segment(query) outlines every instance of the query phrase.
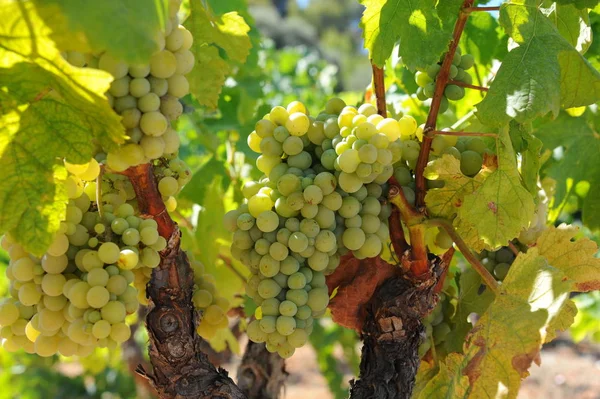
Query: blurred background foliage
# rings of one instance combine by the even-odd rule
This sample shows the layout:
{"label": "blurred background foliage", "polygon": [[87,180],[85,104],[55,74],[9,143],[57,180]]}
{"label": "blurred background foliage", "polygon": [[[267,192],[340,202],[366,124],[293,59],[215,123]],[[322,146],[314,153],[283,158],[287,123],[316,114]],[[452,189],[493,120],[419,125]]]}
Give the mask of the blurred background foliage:
{"label": "blurred background foliage", "polygon": [[[257,156],[248,147],[246,140],[256,121],[276,105],[298,100],[304,103],[313,115],[317,113],[334,93],[353,105],[370,93],[371,69],[358,26],[363,7],[355,0],[312,1],[308,0],[208,0],[215,13],[235,11],[241,14],[252,28],[250,33],[253,45],[250,56],[227,80],[222,90],[217,110],[202,108],[190,97],[185,98],[185,117],[180,118],[176,127],[182,138],[180,155],[194,171],[194,177],[180,195],[178,208],[174,217],[182,227],[184,247],[216,278],[217,289],[241,312],[231,314],[231,330],[218,334],[207,348],[215,362],[226,362],[241,351],[238,340],[245,323],[238,315],[253,314],[253,309],[244,309],[243,286],[247,272],[229,253],[230,235],[221,224],[223,214],[242,201],[241,186],[247,179],[260,177],[253,163]],[[32,399],[77,398],[121,399],[149,397],[146,388],[137,384],[129,371],[129,358],[121,351],[98,350],[90,359],[42,358],[20,352],[8,353],[0,348],[0,399]],[[338,326],[325,317],[315,329],[310,341],[317,351],[317,361],[334,397],[345,398],[348,391],[348,376],[357,375],[359,359],[359,341],[356,333]],[[478,13],[469,19],[461,44],[462,51],[475,55],[477,63],[472,72],[474,83],[484,85],[492,78],[507,47],[507,38],[500,30],[494,14]],[[390,110],[395,113],[409,112],[420,123],[425,122],[428,106],[410,95],[415,92],[414,73],[403,67],[400,59],[393,56],[386,67],[386,84]],[[592,339],[600,342],[600,293],[589,293],[576,297],[579,312],[571,331],[574,340]],[[453,103],[448,111],[440,116],[439,125],[476,130],[472,109],[482,98],[481,92],[470,90],[463,100]],[[600,236],[581,224],[582,195],[576,194],[569,196],[555,222],[567,222],[581,226],[581,233],[600,243]],[[595,41],[586,56],[597,68],[600,63],[600,41]],[[137,331],[135,343],[144,355],[147,340],[142,322]],[[0,275],[4,275],[8,257],[0,248]],[[7,280],[0,277],[0,296],[7,294]],[[597,28],[600,23],[599,14],[592,13],[591,19]],[[597,121],[597,107],[588,111]]]}

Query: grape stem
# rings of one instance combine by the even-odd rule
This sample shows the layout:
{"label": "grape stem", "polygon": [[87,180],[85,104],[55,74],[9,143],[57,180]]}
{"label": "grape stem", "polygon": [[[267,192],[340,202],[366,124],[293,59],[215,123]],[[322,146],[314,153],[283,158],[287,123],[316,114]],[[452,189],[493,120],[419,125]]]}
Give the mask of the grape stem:
{"label": "grape stem", "polygon": [[498,11],[500,10],[500,6],[489,6],[487,7],[465,7],[461,10],[466,13],[476,12],[493,11]]}
{"label": "grape stem", "polygon": [[[431,106],[425,126],[423,139],[415,171],[416,193],[416,208],[424,212],[425,210],[424,201],[426,190],[426,184],[424,174],[424,170],[428,160],[432,142],[442,99],[444,95],[444,90],[449,80],[450,68],[469,14],[470,13],[461,11],[457,19],[454,29],[452,41],[450,43],[449,49],[445,56],[441,67],[436,79],[436,84]],[[468,9],[473,5],[474,0],[464,0],[462,7],[463,10]]]}
{"label": "grape stem", "polygon": [[471,132],[458,131],[458,132],[434,130],[432,133],[435,135],[459,136],[471,136],[488,137],[492,137],[496,138],[497,134],[493,133]]}
{"label": "grape stem", "polygon": [[500,291],[498,283],[495,279],[481,263],[469,248],[464,241],[456,231],[450,222],[444,219],[429,219],[424,222],[426,225],[439,227],[444,229],[450,236],[463,255],[481,277],[485,283],[495,295],[499,295]]}
{"label": "grape stem", "polygon": [[518,256],[519,252],[520,252],[518,248],[510,241],[509,240],[507,247],[512,251],[515,256]]}
{"label": "grape stem", "polygon": [[454,80],[450,80],[447,84],[452,84],[458,86],[477,90],[486,92],[490,89],[488,87],[484,87],[476,85],[469,84],[461,81]]}
{"label": "grape stem", "polygon": [[99,173],[96,179],[96,203],[100,219],[102,219],[104,213],[102,205],[102,180],[104,172],[104,164],[99,164],[100,168]]}
{"label": "grape stem", "polygon": [[380,68],[371,62],[372,63],[373,79],[373,85],[375,93],[376,98],[377,110],[378,114],[385,118],[387,115],[385,93],[384,72],[383,68]]}

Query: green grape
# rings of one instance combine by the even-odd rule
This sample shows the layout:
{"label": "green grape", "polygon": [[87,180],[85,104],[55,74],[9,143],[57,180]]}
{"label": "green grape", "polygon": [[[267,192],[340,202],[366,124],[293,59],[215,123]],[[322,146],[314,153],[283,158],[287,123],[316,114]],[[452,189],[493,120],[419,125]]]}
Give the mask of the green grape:
{"label": "green grape", "polygon": [[[291,156],[300,154],[302,151],[304,146],[301,138],[296,136],[289,136],[284,140],[282,148],[285,153]],[[279,129],[283,127],[277,128]]]}
{"label": "green grape", "polygon": [[353,193],[359,190],[362,186],[362,180],[354,173],[350,174],[345,172],[341,172],[339,176],[339,184],[342,190],[348,193]]}
{"label": "green grape", "polygon": [[310,154],[307,152],[303,151],[299,154],[288,157],[287,161],[289,166],[298,168],[302,170],[309,168],[312,163],[312,158]]}
{"label": "green grape", "polygon": [[122,302],[114,301],[110,301],[102,307],[101,311],[101,315],[103,319],[113,324],[119,323],[123,322],[126,316],[126,311],[125,307]]}
{"label": "green grape", "polygon": [[313,254],[308,258],[308,264],[310,268],[316,271],[321,271],[326,269],[328,265],[329,261],[329,257],[328,257],[327,253],[321,252],[315,250]]}
{"label": "green grape", "polygon": [[280,272],[286,275],[291,275],[295,273],[299,270],[300,266],[300,265],[297,259],[296,259],[292,256],[287,256],[282,262],[281,260],[280,268]]}
{"label": "green grape", "polygon": [[260,320],[259,325],[260,329],[265,333],[268,334],[272,333],[276,331],[276,317],[272,316],[265,316]]}
{"label": "green grape", "polygon": [[487,146],[483,140],[481,138],[477,137],[471,137],[466,144],[466,150],[474,151],[480,154],[481,156],[487,150]]}
{"label": "green grape", "polygon": [[32,280],[34,277],[34,269],[35,263],[29,258],[22,258],[14,262],[12,266],[12,273],[15,279],[22,282],[26,282]]}
{"label": "green grape", "polygon": [[307,304],[308,298],[308,292],[303,288],[301,289],[291,289],[286,292],[285,298],[295,303],[299,308]]}
{"label": "green grape", "polygon": [[[119,258],[120,254],[120,248],[115,244],[111,242],[106,242],[101,245],[98,249],[98,256],[100,260],[104,263],[109,264],[113,264],[117,262]],[[123,219],[115,219],[111,225],[111,226],[116,222],[120,220],[125,220]],[[120,231],[124,232],[128,228],[124,228],[126,229]],[[128,225],[126,221],[124,222]]]}
{"label": "green grape", "polygon": [[360,215],[356,215],[350,218],[346,219],[345,220],[345,227],[350,228],[360,228],[362,225],[362,218]]}
{"label": "green grape", "polygon": [[326,253],[334,250],[337,246],[336,238],[334,233],[328,230],[321,230],[318,234],[315,239],[315,246],[317,250]]}
{"label": "green grape", "polygon": [[496,278],[501,281],[504,280],[508,273],[509,272],[510,264],[506,263],[499,263],[495,265],[493,273]]}
{"label": "green grape", "polygon": [[428,67],[426,71],[427,75],[432,79],[435,79],[437,76],[441,68],[442,67],[438,64],[433,64]]}
{"label": "green grape", "polygon": [[95,338],[100,339],[101,339],[105,338],[109,336],[111,331],[111,325],[108,321],[104,320],[99,320],[93,325],[92,330],[92,334]]}
{"label": "green grape", "polygon": [[440,104],[440,108],[439,109],[441,113],[443,113],[447,111],[449,106],[449,103],[447,98],[446,97],[442,97]]}
{"label": "green grape", "polygon": [[324,167],[329,170],[333,170],[334,168],[334,164],[338,156],[337,155],[334,149],[329,149],[325,151],[324,151],[322,155],[320,160],[323,166]]}
{"label": "green grape", "polygon": [[500,263],[512,263],[515,257],[511,250],[507,247],[503,247],[496,251],[495,256],[496,261]]}
{"label": "green grape", "polygon": [[101,308],[108,303],[110,298],[110,294],[106,288],[101,286],[92,286],[88,291],[86,295],[86,300],[90,307],[97,308]]}
{"label": "green grape", "polygon": [[279,309],[281,301],[280,301],[276,298],[270,298],[264,300],[261,305],[262,315],[265,316],[277,316],[281,313],[279,313]]}
{"label": "green grape", "polygon": [[156,268],[160,263],[161,258],[157,251],[151,248],[148,247],[141,250],[140,259],[141,263],[147,267],[152,268]]}
{"label": "green grape", "polygon": [[432,98],[434,94],[435,90],[435,83],[429,83],[423,88],[423,92],[426,97],[428,98]]}
{"label": "green grape", "polygon": [[435,76],[435,75],[431,78],[427,72],[418,71],[415,75],[415,82],[416,82],[418,86],[423,87],[432,82],[432,80]]}
{"label": "green grape", "polygon": [[463,70],[470,69],[474,64],[474,57],[470,54],[464,54],[461,58],[460,65],[459,63],[460,68],[465,69]]}
{"label": "green grape", "polygon": [[381,223],[379,218],[376,216],[370,214],[366,214],[362,216],[362,224],[361,229],[367,234],[373,234],[377,232]]}
{"label": "green grape", "polygon": [[276,328],[277,332],[284,336],[287,336],[294,332],[296,328],[296,322],[294,318],[289,316],[278,316],[276,322]]}
{"label": "green grape", "polygon": [[460,165],[462,173],[468,176],[473,176],[477,174],[481,169],[483,162],[481,155],[474,151],[469,150],[462,152],[461,156]]}
{"label": "green grape", "polygon": [[0,326],[8,326],[16,322],[19,318],[19,311],[17,307],[14,303],[10,302],[5,302],[0,305]]}
{"label": "green grape", "polygon": [[257,290],[259,295],[264,299],[273,298],[277,296],[281,291],[282,289],[276,281],[268,278],[261,281],[258,286]]}
{"label": "green grape", "polygon": [[150,66],[147,64],[133,64],[129,66],[129,73],[132,77],[137,78],[143,78],[147,76],[150,72]]}
{"label": "green grape", "polygon": [[283,261],[287,257],[289,252],[287,247],[279,242],[274,242],[276,243],[271,244],[269,251],[270,256],[277,261]]}
{"label": "green grape", "polygon": [[290,235],[288,242],[289,247],[293,252],[299,253],[305,250],[308,246],[308,237],[303,233],[299,232],[295,232]]}
{"label": "green grape", "polygon": [[301,136],[307,133],[310,125],[310,121],[307,115],[301,112],[295,112],[291,114],[290,113],[289,117],[285,123],[286,128],[292,136]]}
{"label": "green grape", "polygon": [[116,343],[120,344],[128,340],[131,335],[131,331],[129,327],[124,323],[117,323],[112,325],[111,329],[110,336]]}
{"label": "green grape", "polygon": [[159,236],[158,232],[155,227],[145,227],[140,229],[140,238],[142,243],[146,245],[153,245],[158,240]]}
{"label": "green grape", "polygon": [[134,268],[138,264],[139,260],[139,255],[131,249],[123,249],[120,251],[119,258],[117,264],[120,268],[126,270],[130,270]]}
{"label": "green grape", "polygon": [[128,71],[128,67],[126,63],[122,61],[118,60],[107,53],[105,53],[100,56],[98,63],[98,68],[109,72],[115,79],[119,79],[127,75]]}
{"label": "green grape", "polygon": [[150,59],[150,72],[154,77],[161,78],[165,79],[171,77],[175,73],[177,66],[177,60],[173,54],[173,53],[167,50],[163,50],[154,54]]}
{"label": "green grape", "polygon": [[161,113],[156,111],[152,111],[143,114],[140,120],[140,127],[143,132],[151,136],[159,136],[165,133],[168,126],[168,122],[165,116]]}
{"label": "green grape", "polygon": [[447,85],[444,91],[444,94],[448,100],[452,100],[454,101],[459,100],[463,98],[465,94],[464,88],[461,87],[456,85],[450,84],[451,85]]}
{"label": "green grape", "polygon": [[279,313],[284,316],[293,317],[297,312],[297,305],[293,302],[289,300],[286,300],[281,302],[279,306]]}
{"label": "green grape", "polygon": [[453,241],[451,237],[449,235],[444,229],[440,229],[436,236],[435,237],[435,245],[443,249],[448,249],[453,246]]}
{"label": "green grape", "polygon": [[287,283],[290,289],[303,289],[306,284],[306,278],[303,273],[297,272],[295,272],[288,277]]}
{"label": "green grape", "polygon": [[264,232],[270,232],[275,230],[279,224],[279,217],[275,212],[268,210],[260,213],[256,219],[256,224],[259,229]]}
{"label": "green grape", "polygon": [[361,205],[359,201],[355,198],[351,196],[343,197],[342,205],[338,211],[341,217],[348,219],[358,214],[361,209]]}
{"label": "green grape", "polygon": [[165,115],[168,120],[176,120],[183,112],[183,106],[179,100],[178,97],[174,96],[169,92],[169,95],[166,95],[160,98],[160,112]]}
{"label": "green grape", "polygon": [[47,274],[43,276],[41,284],[42,290],[46,295],[53,296],[57,296],[62,294],[64,284],[66,283],[66,279],[64,275],[60,274]]}
{"label": "green grape", "polygon": [[342,241],[345,247],[351,250],[358,250],[365,244],[366,236],[363,230],[359,228],[349,228],[344,231],[342,238]]}
{"label": "green grape", "polygon": [[[381,209],[381,204],[377,198],[372,196],[369,196],[364,199],[361,212],[363,214],[368,214],[377,216],[380,214],[382,207]],[[378,196],[382,194],[378,193],[379,194]]]}
{"label": "green grape", "polygon": [[174,177],[166,176],[159,180],[158,187],[159,191],[161,195],[166,197],[175,195],[179,189],[179,185],[177,181]]}
{"label": "green grape", "polygon": [[151,88],[150,83],[147,79],[143,78],[135,78],[129,81],[129,85],[128,89],[132,96],[139,98],[149,93]]}
{"label": "green grape", "polygon": [[308,341],[308,335],[306,331],[302,329],[297,328],[297,329],[293,331],[290,335],[287,336],[287,340],[288,344],[294,348],[299,348],[305,345]]}
{"label": "green grape", "polygon": [[266,341],[267,336],[265,332],[261,329],[260,324],[260,320],[254,320],[248,324],[246,332],[250,340],[257,343],[261,343]]}
{"label": "green grape", "polygon": [[320,188],[324,196],[326,196],[334,192],[337,185],[337,182],[335,176],[328,172],[321,172],[314,177],[313,183]]}
{"label": "green grape", "polygon": [[402,189],[404,195],[406,199],[409,204],[413,205],[415,204],[416,196],[415,192],[412,188],[405,186],[403,186]]}
{"label": "green grape", "polygon": [[364,243],[360,250],[361,255],[363,255],[368,258],[371,258],[377,256],[381,253],[383,246],[381,240],[377,235],[373,234],[368,234]]}
{"label": "green grape", "polygon": [[307,305],[311,308],[313,312],[318,312],[324,310],[327,306],[329,302],[329,296],[327,288],[313,288],[308,294],[308,300]]}

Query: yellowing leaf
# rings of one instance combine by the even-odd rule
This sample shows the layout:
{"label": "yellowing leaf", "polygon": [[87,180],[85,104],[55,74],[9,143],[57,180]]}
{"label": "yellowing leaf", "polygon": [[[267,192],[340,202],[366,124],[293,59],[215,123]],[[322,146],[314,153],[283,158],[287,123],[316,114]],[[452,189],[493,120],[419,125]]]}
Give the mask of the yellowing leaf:
{"label": "yellowing leaf", "polygon": [[596,243],[587,238],[582,238],[572,241],[578,231],[578,227],[562,225],[557,228],[552,226],[547,228],[537,240],[536,247],[540,254],[548,259],[549,264],[556,268],[561,270],[568,278],[574,281],[574,290],[581,292],[585,292],[600,289],[600,259],[594,256],[598,249]]}
{"label": "yellowing leaf", "polygon": [[453,374],[452,381],[459,381],[464,376],[468,377],[471,388],[467,396],[462,385],[445,383],[451,376],[441,374],[438,385],[431,388],[444,389],[446,398],[516,398],[523,377],[527,376],[531,363],[537,359],[549,326],[564,325],[560,318],[565,317],[563,309],[568,297],[572,283],[561,271],[551,266],[545,258],[539,255],[537,248],[532,248],[526,253],[521,253],[513,263],[506,278],[502,284],[500,293],[479,320],[470,334],[464,347],[464,355],[454,356],[449,360],[456,367],[446,367]]}
{"label": "yellowing leaf", "polygon": [[457,353],[450,353],[439,365],[440,370],[436,376],[429,381],[423,390],[419,394],[418,399],[427,399],[450,398],[455,399],[462,398],[466,398],[469,390],[469,380],[466,376],[461,374],[460,370],[465,367],[464,361],[464,357]]}
{"label": "yellowing leaf", "polygon": [[430,180],[442,180],[445,187],[432,189],[428,190],[425,198],[429,215],[434,216],[448,218],[452,218],[458,211],[462,204],[464,196],[474,192],[482,183],[463,174],[460,169],[460,161],[453,156],[445,154],[440,158],[430,163],[426,168],[424,172],[425,177]]}
{"label": "yellowing leaf", "polygon": [[[196,55],[196,68],[187,76],[190,83],[190,91],[196,97],[200,104],[213,108],[217,105],[218,98],[225,80],[226,75],[230,73],[232,69],[231,61],[239,63],[243,63],[248,55],[251,47],[251,43],[248,33],[250,29],[242,17],[235,12],[229,12],[219,16],[213,15],[210,9],[206,9],[199,1],[190,1],[191,16],[186,20],[185,25],[194,36],[194,43],[191,50]],[[219,51],[219,47],[226,54],[227,59],[223,58]]]}
{"label": "yellowing leaf", "polygon": [[507,129],[503,128],[498,134],[497,145],[498,167],[472,193],[465,196],[462,205],[458,210],[458,214],[454,222],[457,231],[470,246],[477,250],[488,249],[496,249],[504,245],[510,240],[518,236],[521,230],[527,227],[530,216],[534,211],[534,203],[532,194],[522,185],[521,178],[517,169],[516,158]]}
{"label": "yellowing leaf", "polygon": [[113,77],[102,71],[72,67],[63,60],[49,36],[50,30],[38,16],[30,2],[8,1],[0,4],[0,167],[4,176],[0,181],[0,233],[12,230],[16,239],[30,252],[40,256],[46,250],[59,226],[59,220],[64,214],[66,197],[61,183],[56,181],[55,173],[60,173],[61,158],[66,158],[74,163],[84,163],[90,159],[98,142],[108,149],[124,139],[124,130],[117,115],[111,108],[104,95]]}

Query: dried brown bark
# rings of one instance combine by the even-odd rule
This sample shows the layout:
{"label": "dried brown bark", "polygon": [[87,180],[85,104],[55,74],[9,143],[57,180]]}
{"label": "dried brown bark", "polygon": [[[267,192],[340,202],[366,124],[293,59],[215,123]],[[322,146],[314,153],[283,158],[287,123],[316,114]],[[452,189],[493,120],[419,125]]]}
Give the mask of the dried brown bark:
{"label": "dried brown bark", "polygon": [[141,165],[130,169],[125,173],[129,178],[136,192],[140,211],[157,221],[160,234],[168,240],[168,247],[161,252],[161,263],[153,272],[147,290],[149,301],[146,323],[149,337],[149,355],[153,373],[138,366],[137,372],[150,380],[161,399],[207,398],[242,399],[246,397],[223,369],[218,369],[210,363],[206,354],[201,351],[202,338],[195,332],[200,319],[192,304],[193,280],[193,272],[185,252],[180,249],[180,232],[166,211],[157,187],[150,165]]}
{"label": "dried brown bark", "polygon": [[238,373],[238,385],[242,391],[246,394],[249,399],[274,399],[278,398],[282,391],[287,374],[285,370],[285,364],[283,359],[276,353],[269,353],[266,349],[263,343],[256,343],[249,341],[244,354]]}

